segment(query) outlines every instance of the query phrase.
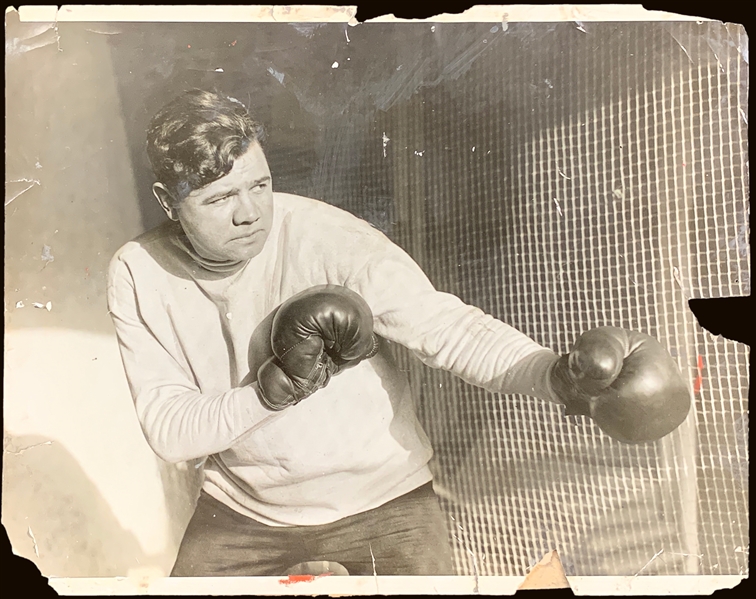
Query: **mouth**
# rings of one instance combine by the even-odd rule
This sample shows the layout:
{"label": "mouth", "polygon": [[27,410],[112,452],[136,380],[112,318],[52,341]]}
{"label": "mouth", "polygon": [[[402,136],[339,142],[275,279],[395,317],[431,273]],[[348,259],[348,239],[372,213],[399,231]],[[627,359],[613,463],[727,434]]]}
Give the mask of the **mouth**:
{"label": "mouth", "polygon": [[259,237],[263,230],[256,230],[249,233],[239,236],[232,238],[230,242],[247,243],[254,241]]}

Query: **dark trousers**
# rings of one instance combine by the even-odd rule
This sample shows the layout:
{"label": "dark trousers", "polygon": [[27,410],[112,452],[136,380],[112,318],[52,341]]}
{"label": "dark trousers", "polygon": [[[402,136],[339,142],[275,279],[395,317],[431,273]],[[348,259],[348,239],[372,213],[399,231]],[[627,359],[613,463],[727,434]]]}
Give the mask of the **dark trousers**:
{"label": "dark trousers", "polygon": [[242,515],[202,492],[182,542],[171,576],[283,576],[289,568],[303,562],[320,561],[338,562],[352,575],[376,575],[454,575],[446,520],[430,483],[417,489],[377,508],[324,525],[287,527],[271,527]]}

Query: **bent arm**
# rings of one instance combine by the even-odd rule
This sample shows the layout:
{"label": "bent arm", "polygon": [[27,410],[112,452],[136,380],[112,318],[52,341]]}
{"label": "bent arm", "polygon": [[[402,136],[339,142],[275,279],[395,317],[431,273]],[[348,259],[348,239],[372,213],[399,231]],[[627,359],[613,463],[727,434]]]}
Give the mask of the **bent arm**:
{"label": "bent arm", "polygon": [[111,268],[108,292],[108,304],[115,327],[124,366],[138,417],[147,441],[157,455],[168,462],[179,462],[207,456],[226,450],[242,436],[260,427],[272,415],[260,404],[254,384],[217,393],[202,393],[194,381],[190,371],[160,342],[140,316],[137,298],[128,268],[116,260]]}

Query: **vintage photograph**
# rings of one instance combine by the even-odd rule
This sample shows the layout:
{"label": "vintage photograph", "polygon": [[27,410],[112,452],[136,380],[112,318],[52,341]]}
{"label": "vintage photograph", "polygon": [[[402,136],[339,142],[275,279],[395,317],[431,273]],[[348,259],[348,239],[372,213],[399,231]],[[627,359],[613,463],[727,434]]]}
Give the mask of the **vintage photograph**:
{"label": "vintage photograph", "polygon": [[2,520],[14,552],[52,579],[111,579],[171,585],[183,580],[251,578],[243,592],[267,594],[254,580],[272,580],[281,593],[304,593],[339,576],[374,579],[357,594],[373,594],[394,577],[426,578],[440,594],[462,579],[472,592],[486,593],[485,580],[521,580],[546,563],[568,581],[591,577],[722,577],[724,587],[748,576],[748,426],[749,346],[703,330],[688,305],[690,299],[749,295],[748,38],[742,25],[685,17],[650,20],[515,19],[502,8],[479,21],[354,21],[335,8],[314,19],[291,13],[264,19],[25,20],[13,9],[6,14],[5,376]]}

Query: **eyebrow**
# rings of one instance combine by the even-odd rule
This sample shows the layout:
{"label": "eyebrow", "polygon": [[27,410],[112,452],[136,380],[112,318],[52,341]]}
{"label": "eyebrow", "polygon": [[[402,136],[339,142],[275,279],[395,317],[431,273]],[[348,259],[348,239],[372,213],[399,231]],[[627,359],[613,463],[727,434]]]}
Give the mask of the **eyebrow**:
{"label": "eyebrow", "polygon": [[[231,195],[238,192],[237,188],[231,188],[231,189],[223,191],[218,192],[202,200],[203,204]],[[251,187],[256,187],[256,186],[271,180],[271,177],[266,175],[257,179],[252,182]]]}

